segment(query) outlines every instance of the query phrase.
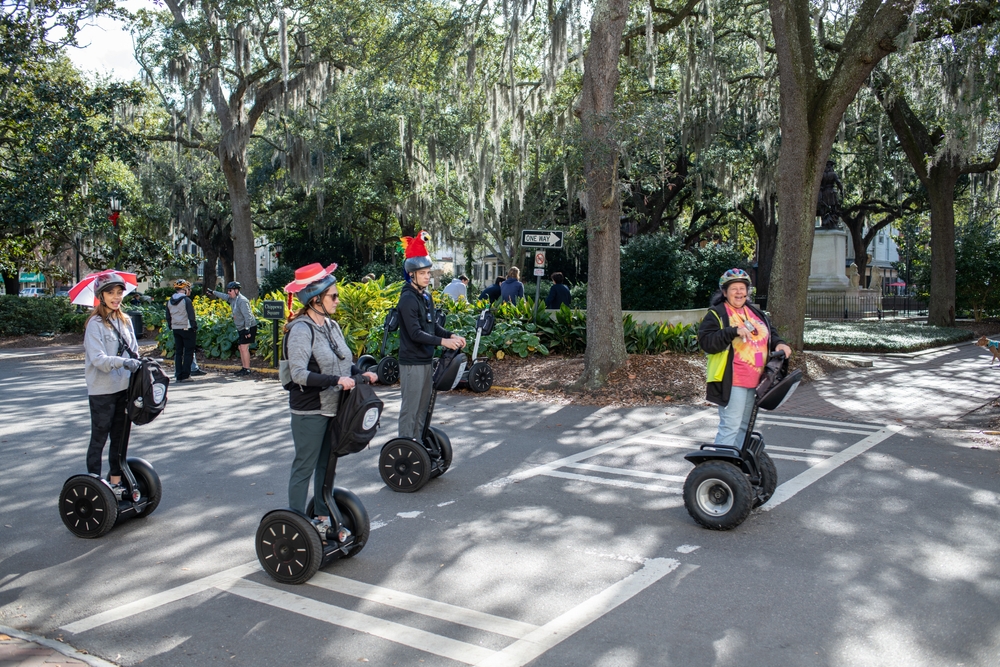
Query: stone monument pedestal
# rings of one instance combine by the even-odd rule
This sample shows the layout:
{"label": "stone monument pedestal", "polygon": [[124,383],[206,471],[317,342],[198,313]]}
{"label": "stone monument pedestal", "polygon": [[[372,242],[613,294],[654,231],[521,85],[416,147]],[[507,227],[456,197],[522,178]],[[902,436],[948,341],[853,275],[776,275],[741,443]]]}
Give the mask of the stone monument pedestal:
{"label": "stone monument pedestal", "polygon": [[820,229],[815,230],[811,261],[811,269],[808,281],[808,292],[835,293],[842,294],[846,292],[851,285],[849,280],[845,273],[847,232],[839,229]]}

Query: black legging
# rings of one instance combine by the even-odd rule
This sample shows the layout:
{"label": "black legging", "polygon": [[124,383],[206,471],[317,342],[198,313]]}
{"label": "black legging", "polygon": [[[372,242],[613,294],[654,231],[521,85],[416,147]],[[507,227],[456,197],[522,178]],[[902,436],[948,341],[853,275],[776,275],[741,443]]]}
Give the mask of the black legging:
{"label": "black legging", "polygon": [[104,447],[110,432],[111,440],[109,454],[110,476],[120,476],[122,472],[119,463],[126,455],[128,444],[124,437],[127,423],[127,390],[110,394],[89,396],[92,432],[87,455],[87,466],[88,472],[99,476],[102,468],[101,460]]}

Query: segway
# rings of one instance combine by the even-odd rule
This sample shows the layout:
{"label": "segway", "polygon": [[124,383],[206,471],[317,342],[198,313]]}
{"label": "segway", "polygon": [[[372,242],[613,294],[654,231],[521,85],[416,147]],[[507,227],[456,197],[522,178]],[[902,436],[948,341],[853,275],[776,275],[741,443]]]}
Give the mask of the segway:
{"label": "segway", "polygon": [[427,410],[421,442],[410,438],[397,437],[386,443],[382,448],[379,459],[379,470],[381,478],[391,490],[403,493],[412,493],[418,491],[430,480],[444,474],[449,468],[454,454],[450,439],[441,429],[431,426],[432,418],[437,392],[454,389],[465,371],[467,359],[465,354],[454,350],[447,350],[437,362],[432,380],[432,391]]}
{"label": "segway", "polygon": [[[321,491],[324,501],[330,512],[330,527],[314,523],[315,514],[313,498],[308,501],[305,514],[290,508],[274,510],[264,515],[256,531],[255,546],[257,557],[263,569],[276,581],[286,584],[302,584],[309,580],[320,568],[340,559],[353,557],[364,548],[370,533],[369,516],[359,497],[349,490],[333,486],[340,447],[332,446]],[[383,405],[379,401],[377,407],[372,407],[357,418],[369,434],[363,444],[367,444],[377,428]],[[334,429],[339,425],[346,429],[352,416],[344,414],[344,406],[350,392],[341,392],[339,419],[330,421],[326,437],[339,441]],[[368,382],[363,376],[355,376],[355,383]]]}
{"label": "segway", "polygon": [[758,410],[775,410],[791,397],[803,377],[800,369],[788,373],[788,362],[784,352],[771,352],[761,383],[757,390],[745,437],[741,447],[712,444],[702,444],[699,451],[684,456],[696,466],[685,479],[683,494],[685,507],[695,521],[706,528],[717,530],[730,530],[740,525],[753,509],[766,503],[774,493],[778,481],[776,467],[766,451],[761,433],[753,431]]}
{"label": "segway", "polygon": [[90,473],[74,475],[65,482],[59,497],[60,514],[65,525],[77,537],[90,539],[104,536],[116,525],[129,519],[149,516],[159,504],[162,496],[162,487],[158,475],[148,462],[140,458],[126,458],[132,422],[127,418],[122,437],[123,442],[119,450],[119,466],[122,472],[121,483],[116,490],[109,480]]}
{"label": "segway", "polygon": [[380,384],[387,385],[395,384],[399,379],[399,363],[395,356],[385,356],[390,333],[398,331],[400,319],[397,308],[391,308],[387,313],[384,321],[382,342],[380,348],[381,361],[377,361],[373,355],[366,354],[359,357],[356,364],[362,373],[371,371],[373,369],[377,376]]}
{"label": "segway", "polygon": [[460,386],[468,386],[473,392],[480,393],[488,391],[492,386],[494,378],[492,369],[486,359],[481,360],[477,358],[481,336],[491,334],[495,324],[495,318],[490,309],[486,308],[481,313],[476,322],[476,337],[472,354],[472,365],[463,374],[460,381]]}

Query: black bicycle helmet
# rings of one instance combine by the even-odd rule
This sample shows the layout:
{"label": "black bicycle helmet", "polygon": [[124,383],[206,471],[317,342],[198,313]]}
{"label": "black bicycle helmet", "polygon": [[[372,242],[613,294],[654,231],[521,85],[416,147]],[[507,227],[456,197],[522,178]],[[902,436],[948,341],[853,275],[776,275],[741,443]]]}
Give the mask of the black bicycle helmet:
{"label": "black bicycle helmet", "polygon": [[227,284],[226,289],[227,291],[233,289],[240,290],[241,288],[241,284],[236,281],[232,281]]}

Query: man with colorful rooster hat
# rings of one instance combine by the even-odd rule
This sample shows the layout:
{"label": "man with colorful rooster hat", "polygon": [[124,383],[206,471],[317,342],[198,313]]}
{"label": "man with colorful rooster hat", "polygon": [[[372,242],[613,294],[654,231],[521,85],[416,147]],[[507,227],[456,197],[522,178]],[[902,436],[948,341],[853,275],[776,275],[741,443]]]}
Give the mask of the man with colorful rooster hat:
{"label": "man with colorful rooster hat", "polygon": [[415,237],[402,237],[404,256],[403,272],[406,283],[402,289],[397,307],[400,318],[398,359],[400,368],[401,405],[397,435],[421,441],[426,415],[432,392],[433,360],[436,346],[441,346],[455,350],[463,348],[467,342],[463,337],[455,335],[438,324],[433,300],[429,290],[432,262],[425,244],[431,237],[426,231],[422,231]]}

